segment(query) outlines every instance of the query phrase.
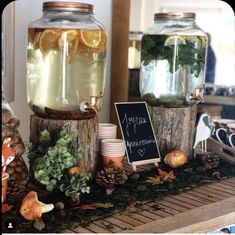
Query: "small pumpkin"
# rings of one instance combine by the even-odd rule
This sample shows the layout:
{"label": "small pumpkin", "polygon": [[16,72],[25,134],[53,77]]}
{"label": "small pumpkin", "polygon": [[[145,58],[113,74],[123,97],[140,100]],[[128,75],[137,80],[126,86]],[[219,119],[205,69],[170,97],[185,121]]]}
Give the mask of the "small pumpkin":
{"label": "small pumpkin", "polygon": [[71,177],[75,174],[79,174],[84,173],[84,170],[78,166],[72,166],[74,167],[70,167],[67,172],[67,174],[70,178]]}
{"label": "small pumpkin", "polygon": [[183,151],[179,150],[175,150],[170,152],[165,156],[164,161],[164,162],[172,168],[177,168],[182,166],[188,162],[188,158],[187,154]]}

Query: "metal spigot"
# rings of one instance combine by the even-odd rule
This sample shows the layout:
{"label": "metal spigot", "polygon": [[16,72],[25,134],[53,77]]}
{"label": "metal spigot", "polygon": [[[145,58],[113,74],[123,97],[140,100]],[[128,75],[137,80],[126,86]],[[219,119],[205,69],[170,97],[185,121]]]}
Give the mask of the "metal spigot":
{"label": "metal spigot", "polygon": [[102,94],[101,92],[98,96],[90,96],[90,100],[89,102],[85,101],[82,101],[80,104],[80,110],[83,112],[88,112],[88,110],[94,110],[97,115],[98,115],[99,111],[100,111],[98,107],[97,106],[97,101],[104,96]]}
{"label": "metal spigot", "polygon": [[205,84],[204,83],[202,87],[197,89],[192,93],[191,92],[190,99],[191,100],[193,100],[199,103],[199,102],[204,103],[203,94],[205,88]]}

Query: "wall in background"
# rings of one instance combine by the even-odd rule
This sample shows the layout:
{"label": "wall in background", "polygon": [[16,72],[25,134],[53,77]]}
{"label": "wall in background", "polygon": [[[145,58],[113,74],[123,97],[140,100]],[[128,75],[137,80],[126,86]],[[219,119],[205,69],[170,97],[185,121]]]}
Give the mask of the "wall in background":
{"label": "wall in background", "polygon": [[[14,75],[15,73],[14,82],[15,83],[14,90],[14,102],[9,103],[15,114],[20,120],[21,123],[19,129],[21,135],[24,140],[28,140],[29,136],[30,120],[30,114],[32,113],[27,103],[26,94],[26,58],[27,36],[27,31],[29,23],[41,17],[42,15],[42,6],[43,0],[19,0],[15,2],[15,43],[14,54],[15,64]],[[106,74],[106,86],[103,103],[103,108],[99,116],[100,121],[105,122],[109,121],[110,83],[111,52],[111,39],[112,17],[112,0],[104,0],[100,1],[92,0],[73,0],[73,2],[84,2],[93,4],[95,7],[95,17],[103,24],[107,31],[109,36],[108,41],[107,65]]]}

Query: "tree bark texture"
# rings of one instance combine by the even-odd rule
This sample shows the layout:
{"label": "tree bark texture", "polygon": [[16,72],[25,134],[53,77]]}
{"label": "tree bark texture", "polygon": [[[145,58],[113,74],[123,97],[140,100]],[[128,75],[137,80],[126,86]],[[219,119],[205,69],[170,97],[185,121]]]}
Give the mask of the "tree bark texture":
{"label": "tree bark texture", "polygon": [[90,172],[94,176],[97,170],[97,162],[96,143],[98,128],[98,118],[96,117],[90,119],[82,120],[61,120],[47,119],[41,118],[35,115],[31,115],[30,120],[30,141],[33,145],[33,147],[36,147],[39,139],[39,135],[42,130],[47,129],[50,133],[52,138],[58,138],[60,131],[66,131],[67,133],[71,133],[74,137],[72,141],[75,147],[83,146],[87,146],[90,148],[83,155],[82,159],[80,161],[80,167],[84,169],[86,172]]}
{"label": "tree bark texture", "polygon": [[193,149],[193,144],[195,133],[196,112],[197,112],[196,106],[191,107],[179,108],[165,108],[161,107],[149,106],[149,110],[150,116],[157,141],[162,158],[168,153],[173,150],[179,149],[187,153],[191,158]]}

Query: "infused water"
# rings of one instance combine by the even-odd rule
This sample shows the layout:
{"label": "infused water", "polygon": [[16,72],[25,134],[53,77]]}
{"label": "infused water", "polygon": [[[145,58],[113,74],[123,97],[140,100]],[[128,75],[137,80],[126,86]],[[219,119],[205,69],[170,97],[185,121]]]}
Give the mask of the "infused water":
{"label": "infused water", "polygon": [[99,111],[101,106],[104,89],[105,66],[106,54],[107,35],[105,31],[100,29],[48,28],[29,28],[28,38],[27,59],[27,95],[28,102],[32,110],[40,116],[51,117],[55,115],[56,117],[82,119],[90,116],[93,112],[84,109],[83,105],[90,102],[93,97],[95,100],[94,107]]}
{"label": "infused water", "polygon": [[192,96],[198,90],[199,91],[204,81],[205,71],[205,60],[207,44],[207,40],[206,36],[188,35],[158,35],[144,34],[142,40],[141,65],[141,72],[140,91],[143,98],[144,98],[153,105],[162,105],[168,107],[183,107],[195,103]]}

